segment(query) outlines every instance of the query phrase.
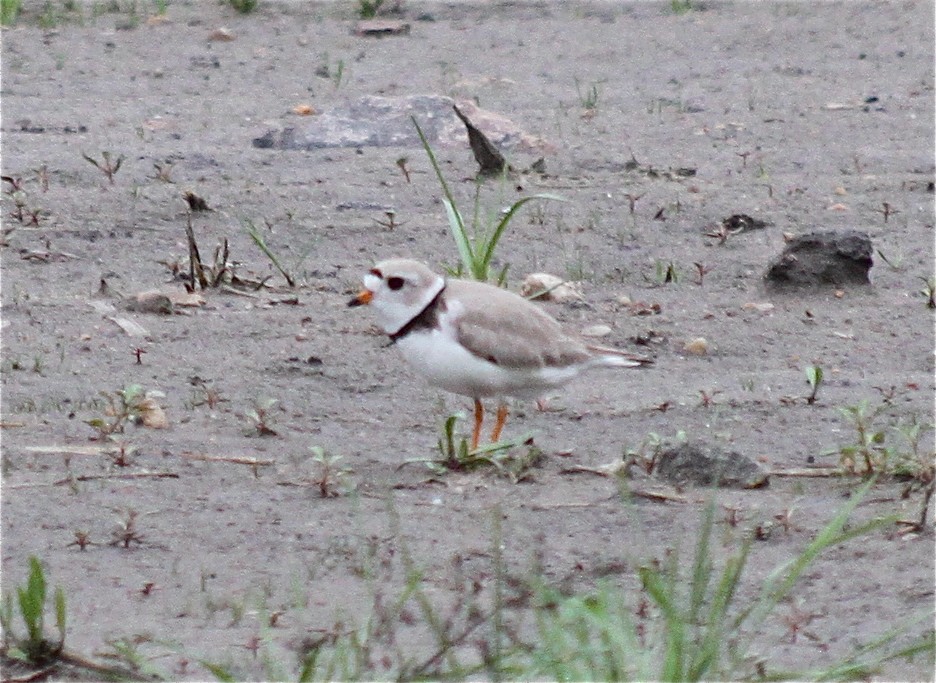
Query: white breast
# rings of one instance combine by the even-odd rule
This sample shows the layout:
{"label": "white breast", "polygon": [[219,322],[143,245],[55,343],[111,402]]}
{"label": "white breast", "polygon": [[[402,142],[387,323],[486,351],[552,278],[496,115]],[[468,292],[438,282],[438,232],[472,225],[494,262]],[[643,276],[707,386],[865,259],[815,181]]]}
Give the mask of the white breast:
{"label": "white breast", "polygon": [[473,355],[442,330],[434,329],[414,332],[399,340],[397,346],[408,363],[431,384],[450,392],[477,398],[500,396],[512,396],[520,398],[536,398],[549,389],[561,386],[576,376],[582,368],[574,366],[563,368],[545,368],[521,370],[502,367]]}

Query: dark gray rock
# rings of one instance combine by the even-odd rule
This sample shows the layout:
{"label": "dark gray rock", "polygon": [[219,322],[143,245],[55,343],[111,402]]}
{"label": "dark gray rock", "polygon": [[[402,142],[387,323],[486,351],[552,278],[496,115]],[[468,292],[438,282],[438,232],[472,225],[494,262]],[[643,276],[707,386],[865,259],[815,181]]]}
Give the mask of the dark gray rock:
{"label": "dark gray rock", "polygon": [[872,253],[873,248],[871,240],[867,233],[850,230],[841,232],[831,231],[815,232],[795,237],[788,243],[780,256],[768,269],[765,276],[768,285],[781,288],[790,287],[842,286],[870,284],[869,271],[873,264]]}
{"label": "dark gray rock", "polygon": [[473,102],[432,95],[418,95],[403,97],[367,96],[314,116],[306,117],[296,124],[270,129],[253,140],[253,146],[260,148],[308,150],[337,147],[422,147],[412,120],[414,116],[432,147],[467,146],[468,138],[465,127],[452,109],[455,104],[490,141],[502,149],[515,149],[542,154],[555,151],[549,143],[525,132],[504,116],[479,108]]}
{"label": "dark gray rock", "polygon": [[663,450],[658,459],[654,471],[655,475],[675,485],[717,486],[724,488],[757,488],[769,486],[769,475],[761,465],[748,457],[733,451],[726,451],[718,447],[702,444],[685,443]]}

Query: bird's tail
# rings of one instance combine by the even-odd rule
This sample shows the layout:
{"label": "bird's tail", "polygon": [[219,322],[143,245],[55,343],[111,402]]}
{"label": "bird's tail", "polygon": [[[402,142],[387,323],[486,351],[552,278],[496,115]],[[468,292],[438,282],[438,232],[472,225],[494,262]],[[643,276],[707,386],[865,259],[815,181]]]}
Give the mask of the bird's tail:
{"label": "bird's tail", "polygon": [[597,358],[600,363],[607,366],[628,367],[645,367],[655,364],[652,359],[636,355],[616,349],[607,347],[592,345],[588,345],[588,350],[598,355]]}

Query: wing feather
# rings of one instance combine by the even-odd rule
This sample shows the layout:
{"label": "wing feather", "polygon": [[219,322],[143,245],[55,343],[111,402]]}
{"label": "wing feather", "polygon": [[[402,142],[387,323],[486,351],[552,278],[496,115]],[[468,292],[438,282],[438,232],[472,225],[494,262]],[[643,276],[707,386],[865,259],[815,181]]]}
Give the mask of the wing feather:
{"label": "wing feather", "polygon": [[[555,320],[536,305],[509,291],[486,284],[468,281],[453,280],[448,282],[446,292],[456,329],[458,341],[475,355],[501,366],[518,369],[537,369],[545,367],[561,367],[586,362],[594,357],[583,342],[566,334]],[[463,302],[464,306],[457,306],[457,301]]]}

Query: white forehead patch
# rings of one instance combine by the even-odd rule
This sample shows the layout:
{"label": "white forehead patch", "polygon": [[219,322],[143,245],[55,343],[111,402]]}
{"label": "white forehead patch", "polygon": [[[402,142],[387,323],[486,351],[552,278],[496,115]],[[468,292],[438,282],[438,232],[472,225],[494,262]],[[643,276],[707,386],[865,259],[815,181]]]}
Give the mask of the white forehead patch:
{"label": "white forehead patch", "polygon": [[365,288],[373,292],[378,290],[381,282],[381,278],[376,275],[372,273],[366,273],[363,278],[363,283]]}

